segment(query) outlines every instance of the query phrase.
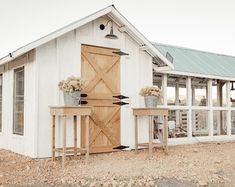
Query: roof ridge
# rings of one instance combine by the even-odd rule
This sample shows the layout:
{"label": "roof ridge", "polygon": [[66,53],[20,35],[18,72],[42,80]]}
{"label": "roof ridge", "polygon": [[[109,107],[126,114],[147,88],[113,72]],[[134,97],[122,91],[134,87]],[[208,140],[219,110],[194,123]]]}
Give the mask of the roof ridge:
{"label": "roof ridge", "polygon": [[197,49],[193,49],[191,48],[185,47],[174,45],[160,43],[152,42],[155,46],[156,45],[170,47],[180,48],[180,49],[193,51],[198,52],[210,54],[222,56],[235,58],[235,56],[223,54],[213,52],[205,51]]}

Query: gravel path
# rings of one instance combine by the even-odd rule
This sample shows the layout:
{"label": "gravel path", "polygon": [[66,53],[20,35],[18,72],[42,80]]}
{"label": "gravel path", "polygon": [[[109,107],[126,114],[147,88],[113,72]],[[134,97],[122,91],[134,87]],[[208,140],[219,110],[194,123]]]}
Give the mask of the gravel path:
{"label": "gravel path", "polygon": [[33,159],[4,150],[0,150],[0,186],[89,186],[149,186],[168,187],[218,186],[235,186],[235,141],[228,143],[204,144],[188,145],[169,147],[168,156],[160,149],[155,149],[153,158],[148,158],[148,150],[141,150],[137,155],[132,151],[124,151],[111,153],[91,155],[88,164],[85,164],[83,156],[75,160],[72,157],[67,159],[66,169],[62,170],[60,160],[53,162],[49,159]]}

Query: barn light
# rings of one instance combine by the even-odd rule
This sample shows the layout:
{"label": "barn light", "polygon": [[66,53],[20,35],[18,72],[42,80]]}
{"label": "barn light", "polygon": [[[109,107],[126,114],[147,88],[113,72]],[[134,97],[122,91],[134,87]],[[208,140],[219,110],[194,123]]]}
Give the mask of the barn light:
{"label": "barn light", "polygon": [[111,22],[111,26],[110,33],[106,35],[105,34],[105,38],[110,39],[118,39],[118,36],[114,34],[113,29],[113,23],[110,19],[105,25],[103,24],[102,24],[98,27],[102,30],[104,30],[106,26],[107,26],[109,22]]}
{"label": "barn light", "polygon": [[235,90],[234,87],[233,83],[235,82],[232,82],[231,89],[231,91]]}

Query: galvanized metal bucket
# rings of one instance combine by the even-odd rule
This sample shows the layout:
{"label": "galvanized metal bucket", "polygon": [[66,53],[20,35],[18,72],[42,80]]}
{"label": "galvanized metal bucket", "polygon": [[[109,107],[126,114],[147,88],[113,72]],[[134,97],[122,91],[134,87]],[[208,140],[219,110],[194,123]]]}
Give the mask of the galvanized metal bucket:
{"label": "galvanized metal bucket", "polygon": [[159,97],[155,96],[146,96],[144,97],[145,101],[145,106],[149,108],[153,108],[157,107],[158,101],[159,101]]}
{"label": "galvanized metal bucket", "polygon": [[63,92],[64,98],[64,105],[67,106],[79,106],[81,103],[81,93],[80,91],[76,91],[74,92]]}

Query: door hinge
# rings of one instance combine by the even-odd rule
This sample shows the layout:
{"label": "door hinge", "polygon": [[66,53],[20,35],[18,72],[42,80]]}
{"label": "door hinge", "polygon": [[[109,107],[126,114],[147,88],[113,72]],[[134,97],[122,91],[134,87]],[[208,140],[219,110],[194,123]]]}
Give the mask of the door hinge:
{"label": "door hinge", "polygon": [[119,101],[121,102],[115,102],[112,104],[121,105],[119,106],[130,104],[125,102]]}
{"label": "door hinge", "polygon": [[115,96],[112,97],[120,99],[125,99],[129,98],[129,97],[122,95],[119,95]]}
{"label": "door hinge", "polygon": [[116,147],[113,147],[113,149],[117,149],[122,150],[130,147],[128,146],[120,145]]}
{"label": "door hinge", "polygon": [[83,94],[82,92],[81,97],[87,97],[88,95],[84,93]]}
{"label": "door hinge", "polygon": [[130,54],[120,51],[113,51],[114,54],[117,54],[121,56],[128,55]]}
{"label": "door hinge", "polygon": [[84,105],[88,103],[87,101],[81,101],[81,104]]}

